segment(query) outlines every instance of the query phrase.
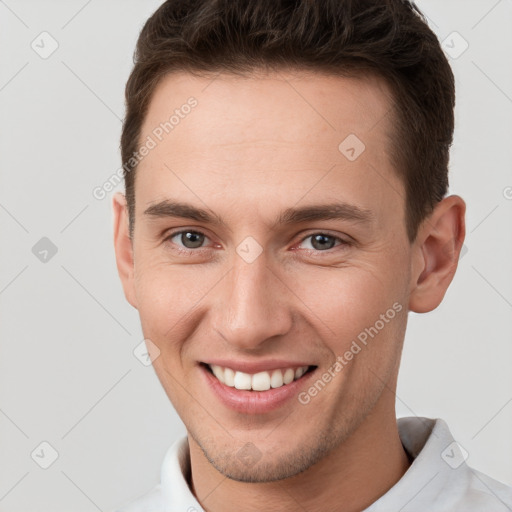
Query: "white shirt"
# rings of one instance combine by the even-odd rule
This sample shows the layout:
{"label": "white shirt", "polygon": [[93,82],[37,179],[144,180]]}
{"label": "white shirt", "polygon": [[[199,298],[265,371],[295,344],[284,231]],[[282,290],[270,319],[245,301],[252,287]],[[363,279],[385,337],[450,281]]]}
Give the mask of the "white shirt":
{"label": "white shirt", "polygon": [[[468,466],[465,461],[465,452],[455,441],[446,424],[442,419],[433,419],[418,417],[406,417],[397,420],[400,438],[405,449],[414,460],[402,478],[388,491],[362,512],[512,512],[512,488]],[[168,450],[164,458],[161,473],[161,482],[148,493],[120,508],[115,512],[205,512],[188,487],[186,475],[190,474],[190,465],[188,441],[186,436],[174,443]]]}

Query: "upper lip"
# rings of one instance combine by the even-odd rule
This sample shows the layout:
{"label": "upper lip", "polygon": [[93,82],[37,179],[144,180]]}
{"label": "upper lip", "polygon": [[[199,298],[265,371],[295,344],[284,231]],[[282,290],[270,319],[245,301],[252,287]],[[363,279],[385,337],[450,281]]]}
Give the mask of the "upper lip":
{"label": "upper lip", "polygon": [[277,369],[295,368],[307,366],[314,366],[309,363],[300,361],[280,360],[273,359],[271,360],[263,360],[255,362],[230,360],[224,359],[214,359],[216,360],[203,361],[204,364],[211,365],[217,365],[221,367],[226,367],[236,371],[240,371],[245,373],[252,374],[264,371],[269,371]]}

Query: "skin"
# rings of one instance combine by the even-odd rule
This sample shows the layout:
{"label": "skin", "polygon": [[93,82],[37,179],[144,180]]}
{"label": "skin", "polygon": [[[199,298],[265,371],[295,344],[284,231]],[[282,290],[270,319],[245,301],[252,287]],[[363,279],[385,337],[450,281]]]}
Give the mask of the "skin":
{"label": "skin", "polygon": [[[157,346],[161,354],[152,362],[159,379],[187,429],[191,461],[191,488],[206,511],[264,510],[355,511],[368,507],[399,480],[410,464],[398,436],[395,411],[395,391],[408,311],[429,312],[440,304],[455,272],[465,233],[465,202],[458,196],[445,197],[421,226],[412,245],[405,234],[405,188],[390,165],[388,135],[393,127],[390,92],[382,80],[375,77],[348,78],[292,71],[256,73],[244,78],[222,73],[215,78],[181,73],[168,74],[156,88],[143,126],[141,141],[192,95],[199,103],[138,165],[135,192],[136,211],[133,240],[129,236],[126,201],[120,192],[113,198],[115,251],[119,273],[127,300],[139,311],[144,336]],[[306,406],[294,398],[275,411],[255,416],[234,411],[221,404],[200,376],[199,362],[217,357],[248,361],[281,358],[317,365],[317,376],[329,369],[364,329],[370,327],[397,302],[402,308]],[[342,201],[373,212],[371,223],[334,219],[273,226],[273,222],[285,208]],[[221,215],[226,226],[179,218],[145,216],[146,208],[164,199],[180,200]],[[350,161],[337,149],[351,132],[367,146],[355,161]],[[264,251],[249,264],[235,250],[250,235]],[[187,228],[205,235],[200,250],[171,233]],[[236,454],[249,441],[261,457],[253,464],[242,464]],[[313,234],[329,235],[327,246],[314,245]]]}

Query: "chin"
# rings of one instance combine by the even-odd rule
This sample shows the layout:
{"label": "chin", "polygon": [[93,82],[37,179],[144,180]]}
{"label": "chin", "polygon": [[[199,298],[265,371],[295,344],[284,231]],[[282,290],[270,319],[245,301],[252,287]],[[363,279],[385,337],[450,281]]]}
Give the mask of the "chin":
{"label": "chin", "polygon": [[267,483],[281,480],[295,476],[305,471],[318,462],[343,440],[344,435],[329,428],[329,433],[312,436],[306,433],[305,437],[310,439],[309,443],[304,442],[293,432],[294,436],[286,436],[289,440],[293,437],[293,446],[283,449],[283,443],[279,440],[275,443],[268,443],[261,451],[253,442],[240,443],[232,439],[227,439],[225,445],[220,444],[218,438],[199,439],[189,431],[191,435],[211,465],[224,476],[235,481],[249,483]]}

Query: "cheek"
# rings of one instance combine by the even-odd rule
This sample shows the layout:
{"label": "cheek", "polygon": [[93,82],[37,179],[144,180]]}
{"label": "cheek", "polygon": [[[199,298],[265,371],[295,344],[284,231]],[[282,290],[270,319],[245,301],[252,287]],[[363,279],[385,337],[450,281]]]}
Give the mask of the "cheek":
{"label": "cheek", "polygon": [[301,286],[298,294],[317,319],[317,323],[322,327],[329,339],[335,339],[339,350],[343,349],[345,344],[355,338],[366,329],[378,322],[378,327],[382,327],[380,319],[383,314],[386,321],[391,317],[390,322],[386,322],[386,328],[381,330],[389,330],[387,325],[395,318],[397,306],[393,309],[394,302],[402,303],[404,285],[393,269],[371,264],[359,264],[355,266],[330,270],[324,269],[297,276],[294,287]]}
{"label": "cheek", "polygon": [[214,279],[208,278],[207,272],[201,272],[196,265],[174,265],[159,255],[148,255],[139,259],[135,267],[135,286],[140,313],[147,317],[152,317],[156,315],[164,320],[166,318],[170,320],[177,315],[184,314],[206,293],[209,287],[208,283]]}
{"label": "cheek", "polygon": [[160,347],[161,351],[174,351],[181,348],[201,319],[202,310],[208,299],[208,295],[212,293],[222,274],[212,267],[192,265],[172,265],[161,258],[149,258],[145,260],[141,258],[135,269],[135,288],[139,313],[144,336],[152,340]]}

